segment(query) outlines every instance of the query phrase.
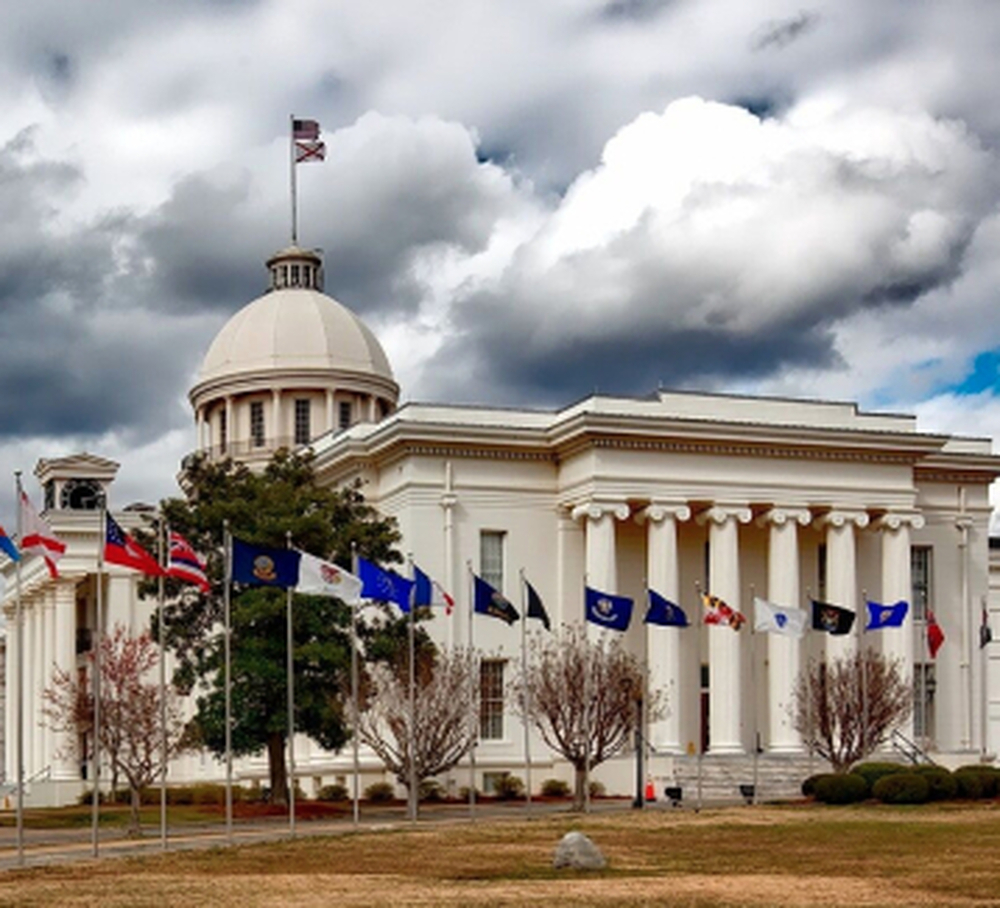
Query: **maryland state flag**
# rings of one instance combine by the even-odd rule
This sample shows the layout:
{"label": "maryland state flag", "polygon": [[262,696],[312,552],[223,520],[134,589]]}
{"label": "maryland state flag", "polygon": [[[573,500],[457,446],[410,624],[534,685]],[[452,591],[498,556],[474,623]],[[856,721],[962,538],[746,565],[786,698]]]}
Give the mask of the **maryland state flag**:
{"label": "maryland state flag", "polygon": [[833,635],[845,635],[851,632],[856,615],[853,611],[828,603],[812,600],[812,626],[814,630],[824,631]]}
{"label": "maryland state flag", "polygon": [[742,613],[734,609],[717,596],[702,594],[703,603],[706,609],[704,623],[711,625],[723,625],[727,624],[734,630],[739,631],[747,619]]}
{"label": "maryland state flag", "polygon": [[474,575],[474,609],[476,613],[484,614],[499,618],[509,624],[516,622],[520,617],[519,613],[510,602],[499,592],[479,577]]}

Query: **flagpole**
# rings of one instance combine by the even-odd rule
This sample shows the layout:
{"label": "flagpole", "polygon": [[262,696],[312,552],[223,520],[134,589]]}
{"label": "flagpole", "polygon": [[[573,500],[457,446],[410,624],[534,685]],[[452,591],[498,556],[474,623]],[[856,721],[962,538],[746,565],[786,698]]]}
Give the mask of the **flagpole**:
{"label": "flagpole", "polygon": [[[408,671],[409,727],[408,742],[409,774],[409,790],[408,807],[409,819],[415,823],[418,817],[418,801],[416,781],[416,699],[415,640],[415,615],[416,605],[414,592],[415,584],[410,588],[409,601],[408,640],[409,662]],[[411,553],[407,558],[410,577],[414,578],[414,567]]]}
{"label": "flagpole", "polygon": [[294,114],[290,115],[289,129],[290,151],[289,155],[290,161],[290,191],[291,213],[291,242],[292,246],[297,246],[297,196],[296,173],[296,153],[294,133]]}
{"label": "flagpole", "polygon": [[[287,662],[287,696],[289,775],[289,829],[292,839],[296,834],[295,765],[294,735],[295,731],[294,706],[294,645],[293,622],[293,592],[290,585],[286,590]],[[286,531],[286,549],[292,548],[290,531]]]}
{"label": "flagpole", "polygon": [[93,653],[94,674],[92,682],[94,701],[94,717],[92,751],[93,777],[92,804],[92,853],[95,858],[99,855],[100,773],[101,699],[101,646],[103,634],[103,587],[104,555],[107,527],[107,499],[102,493],[99,514],[99,533],[97,553],[96,597],[95,606],[95,629],[92,647]]}
{"label": "flagpole", "polygon": [[[702,690],[701,660],[700,655],[696,658],[698,709],[699,721],[697,731],[698,740],[697,755],[697,811],[700,812],[702,805],[703,783],[704,722],[704,714]],[[697,601],[702,611],[701,627],[704,627],[704,601],[702,597],[700,581],[695,580],[695,584]]]}
{"label": "flagpole", "polygon": [[522,678],[524,682],[525,701],[522,715],[525,759],[526,814],[530,817],[531,813],[532,803],[530,744],[529,724],[530,698],[530,686],[527,682],[527,634],[526,630],[528,614],[525,573],[523,568],[520,569],[522,614],[521,627],[522,671]]}
{"label": "flagpole", "polygon": [[586,593],[589,581],[588,574],[584,572],[584,623],[583,642],[584,696],[583,711],[584,751],[584,813],[589,813],[590,807],[590,670],[590,662],[589,637],[587,630],[586,621],[587,610],[586,605]]}
{"label": "flagpole", "polygon": [[754,606],[754,620],[750,622],[751,634],[751,655],[750,662],[751,678],[750,689],[752,701],[752,746],[753,752],[752,761],[753,805],[758,804],[759,752],[759,721],[757,700],[756,673],[757,647],[756,640],[756,619],[755,588],[751,583],[750,588],[750,601]]}
{"label": "flagpole", "polygon": [[[16,778],[17,784],[16,807],[16,833],[18,860],[19,867],[24,865],[23,792],[24,788],[23,706],[24,672],[22,594],[22,557],[16,561],[16,593],[15,616],[17,661],[16,690]],[[15,474],[17,509],[17,529],[19,546],[24,540],[21,471],[17,470]]]}
{"label": "flagpole", "polygon": [[168,566],[168,546],[169,532],[162,513],[158,522],[158,539],[161,573],[158,579],[158,640],[160,652],[159,665],[159,686],[161,731],[160,814],[160,828],[162,849],[167,850],[167,775],[168,743],[166,709],[166,685],[164,616],[165,594],[165,583],[164,574]]}
{"label": "flagpole", "polygon": [[232,777],[233,773],[232,746],[231,661],[231,596],[232,574],[232,539],[228,520],[224,520],[224,555],[225,561],[224,576],[224,676],[225,726],[225,751],[226,771],[225,794],[226,828],[227,843],[231,845],[233,841],[233,822]]}
{"label": "flagpole", "polygon": [[[862,714],[861,738],[862,754],[866,756],[867,750],[868,718],[866,653],[863,643],[863,622],[859,613],[856,617],[858,629],[857,635],[858,641],[858,652],[860,659]],[[867,612],[867,591],[862,588],[862,601]]]}
{"label": "flagpole", "polygon": [[[356,595],[351,604],[351,631],[350,635],[351,651],[351,702],[352,724],[352,754],[353,776],[352,813],[354,826],[358,827],[360,818],[359,807],[359,742],[358,733],[359,711],[358,695],[359,681],[357,618],[359,603]],[[356,542],[352,542],[352,575],[358,577],[358,559]]]}
{"label": "flagpole", "polygon": [[474,820],[476,799],[475,780],[476,767],[475,752],[478,735],[475,725],[477,718],[476,699],[475,695],[476,687],[476,676],[478,672],[478,662],[474,657],[474,576],[471,561],[467,563],[469,579],[469,618],[468,635],[470,659],[473,665],[473,669],[470,673],[470,728],[472,745],[470,749],[470,770],[469,801],[470,819]]}
{"label": "flagpole", "polygon": [[[811,683],[807,682],[805,688],[807,715],[808,743],[808,775],[813,775],[815,755],[814,744],[815,732],[813,726],[814,719],[813,714],[813,696],[811,690]],[[811,587],[806,587],[806,596],[809,602],[810,625],[813,617],[813,602],[811,594]],[[807,648],[806,666],[807,678],[811,679],[810,657]],[[823,640],[823,653],[825,662],[825,640]]]}

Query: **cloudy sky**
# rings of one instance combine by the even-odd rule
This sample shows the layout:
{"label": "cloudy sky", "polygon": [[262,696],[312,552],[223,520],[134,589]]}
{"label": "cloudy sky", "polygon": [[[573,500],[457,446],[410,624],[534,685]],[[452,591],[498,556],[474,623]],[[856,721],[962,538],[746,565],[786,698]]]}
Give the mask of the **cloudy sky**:
{"label": "cloudy sky", "polygon": [[[173,495],[176,466],[195,441],[185,393],[215,332],[233,312],[264,290],[266,256],[289,242],[288,117],[319,119],[328,150],[326,163],[299,167],[301,243],[325,250],[328,291],[361,315],[381,337],[407,399],[559,406],[595,391],[642,395],[663,386],[858,400],[866,408],[917,412],[922,429],[999,438],[1000,108],[1000,5],[993,0],[794,0],[213,0],[35,0],[9,5],[0,35],[0,380],[0,475],[32,471],[38,458],[85,450],[123,462],[113,505]],[[0,480],[0,503],[8,519],[11,496]]]}

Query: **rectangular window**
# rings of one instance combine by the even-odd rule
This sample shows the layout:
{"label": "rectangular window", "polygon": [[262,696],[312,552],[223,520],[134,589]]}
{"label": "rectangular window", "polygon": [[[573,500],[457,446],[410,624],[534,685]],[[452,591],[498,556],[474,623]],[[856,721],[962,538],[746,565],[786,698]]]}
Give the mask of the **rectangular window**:
{"label": "rectangular window", "polygon": [[932,577],[932,548],[928,546],[911,546],[911,597],[912,613],[914,620],[925,620],[930,599]]}
{"label": "rectangular window", "polygon": [[311,427],[310,423],[311,409],[311,402],[307,399],[295,399],[295,417],[294,436],[295,444],[300,445],[308,444],[311,439]]}
{"label": "rectangular window", "polygon": [[504,671],[505,661],[485,659],[480,664],[480,737],[484,740],[503,740],[504,692]]}
{"label": "rectangular window", "polygon": [[250,405],[250,432],[252,445],[255,447],[263,447],[265,443],[264,404],[262,401],[253,401]]}
{"label": "rectangular window", "polygon": [[913,713],[914,727],[914,734],[916,742],[925,750],[934,746],[935,731],[934,726],[934,698],[936,691],[936,684],[935,665],[931,663],[915,663],[914,668],[914,686],[913,695],[914,709]]}
{"label": "rectangular window", "polygon": [[339,426],[342,430],[350,427],[352,420],[352,406],[350,401],[341,401],[339,404]]}
{"label": "rectangular window", "polygon": [[502,592],[504,587],[504,545],[505,533],[501,531],[491,531],[483,530],[480,534],[480,576],[496,590]]}
{"label": "rectangular window", "polygon": [[219,411],[219,447],[220,453],[224,454],[227,452],[228,438],[227,411],[224,408]]}

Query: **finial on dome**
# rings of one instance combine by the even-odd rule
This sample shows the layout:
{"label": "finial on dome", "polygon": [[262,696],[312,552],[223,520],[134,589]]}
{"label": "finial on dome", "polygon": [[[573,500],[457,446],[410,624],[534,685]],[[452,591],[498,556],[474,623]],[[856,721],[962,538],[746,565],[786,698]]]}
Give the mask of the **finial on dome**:
{"label": "finial on dome", "polygon": [[323,292],[323,272],[321,256],[317,250],[306,250],[294,245],[274,254],[266,263],[270,276],[268,290],[293,289],[307,289]]}

